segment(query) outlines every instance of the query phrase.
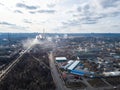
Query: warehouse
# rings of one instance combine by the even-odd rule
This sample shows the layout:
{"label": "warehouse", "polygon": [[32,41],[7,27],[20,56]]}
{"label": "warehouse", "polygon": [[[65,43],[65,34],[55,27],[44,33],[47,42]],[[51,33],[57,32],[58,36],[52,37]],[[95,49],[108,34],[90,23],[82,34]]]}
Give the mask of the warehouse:
{"label": "warehouse", "polygon": [[69,70],[73,70],[80,62],[81,61],[77,61],[77,60],[71,64],[67,69]]}
{"label": "warehouse", "polygon": [[65,57],[56,57],[55,60],[57,62],[66,62],[67,60],[67,58]]}
{"label": "warehouse", "polygon": [[71,70],[70,74],[71,73],[77,75],[84,76],[86,73],[83,71],[79,71],[81,70],[77,71],[79,70]]}

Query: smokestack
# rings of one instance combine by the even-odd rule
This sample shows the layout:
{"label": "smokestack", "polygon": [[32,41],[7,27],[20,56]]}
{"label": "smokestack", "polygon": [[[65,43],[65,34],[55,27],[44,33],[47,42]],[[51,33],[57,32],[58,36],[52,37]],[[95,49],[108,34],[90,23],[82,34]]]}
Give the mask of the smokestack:
{"label": "smokestack", "polygon": [[45,31],[44,27],[43,30],[42,39],[46,39]]}

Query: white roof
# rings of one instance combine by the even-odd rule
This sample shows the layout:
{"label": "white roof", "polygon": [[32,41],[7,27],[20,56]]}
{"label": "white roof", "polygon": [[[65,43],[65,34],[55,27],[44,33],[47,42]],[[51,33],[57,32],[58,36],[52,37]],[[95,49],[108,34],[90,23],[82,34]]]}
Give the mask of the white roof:
{"label": "white roof", "polygon": [[102,73],[106,76],[115,76],[120,75],[120,71],[116,71],[114,72],[104,72]]}
{"label": "white roof", "polygon": [[73,64],[69,66],[68,69],[68,70],[72,70],[78,65],[80,61],[76,61],[72,63]]}
{"label": "white roof", "polygon": [[56,57],[55,60],[67,60],[67,58],[65,57]]}
{"label": "white roof", "polygon": [[66,63],[72,63],[73,61],[74,60],[70,60]]}
{"label": "white roof", "polygon": [[64,67],[64,69],[68,68],[73,62],[73,60],[69,60],[71,61],[67,61],[70,63],[67,63]]}

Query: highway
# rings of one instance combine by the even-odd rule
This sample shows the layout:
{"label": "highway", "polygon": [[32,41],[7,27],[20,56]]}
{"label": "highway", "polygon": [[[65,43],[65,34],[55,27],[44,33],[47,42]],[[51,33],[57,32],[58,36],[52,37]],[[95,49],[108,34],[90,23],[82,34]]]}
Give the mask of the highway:
{"label": "highway", "polygon": [[64,85],[64,81],[60,78],[60,74],[59,74],[54,62],[53,55],[53,53],[51,51],[49,55],[49,60],[51,71],[52,76],[55,84],[56,84],[56,90],[72,90],[68,88],[67,88],[65,84]]}
{"label": "highway", "polygon": [[4,79],[4,78],[11,70],[21,59],[22,56],[32,48],[32,44],[31,46],[27,48],[24,52],[21,53],[19,57],[15,60],[4,70],[3,69],[0,75],[0,81]]}

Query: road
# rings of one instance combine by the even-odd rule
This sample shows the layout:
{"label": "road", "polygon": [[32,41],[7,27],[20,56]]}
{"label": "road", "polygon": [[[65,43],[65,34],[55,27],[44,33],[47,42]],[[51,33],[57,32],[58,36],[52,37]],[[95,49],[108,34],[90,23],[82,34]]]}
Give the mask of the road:
{"label": "road", "polygon": [[55,84],[56,84],[56,90],[72,90],[68,88],[67,88],[65,84],[64,85],[64,81],[60,78],[60,74],[59,74],[55,65],[53,57],[53,55],[52,51],[49,55],[49,60],[51,71],[52,76]]}
{"label": "road", "polygon": [[32,48],[32,44],[31,46],[27,48],[24,52],[21,53],[19,57],[15,60],[4,70],[3,69],[0,75],[0,82],[3,78],[4,80],[4,78],[11,70],[21,59],[20,58],[27,52]]}

